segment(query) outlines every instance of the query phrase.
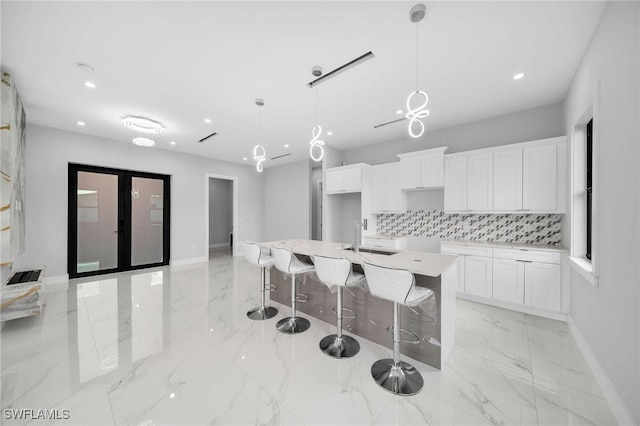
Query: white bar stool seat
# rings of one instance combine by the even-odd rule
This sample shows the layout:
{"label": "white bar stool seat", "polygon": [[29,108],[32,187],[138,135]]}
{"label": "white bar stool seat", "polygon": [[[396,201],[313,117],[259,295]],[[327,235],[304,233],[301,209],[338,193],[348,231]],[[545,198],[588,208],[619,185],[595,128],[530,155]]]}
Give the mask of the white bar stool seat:
{"label": "white bar stool seat", "polygon": [[391,393],[402,396],[416,395],[423,387],[424,381],[419,372],[412,365],[399,360],[401,336],[399,305],[416,306],[433,296],[432,290],[415,286],[415,278],[411,271],[386,267],[364,262],[363,267],[370,292],[373,296],[392,301],[394,305],[393,346],[393,359],[382,359],[375,362],[371,368],[371,374],[376,383]]}
{"label": "white bar stool seat", "polygon": [[305,318],[297,316],[296,305],[297,302],[307,302],[308,296],[297,294],[296,287],[296,275],[313,272],[315,269],[313,265],[300,261],[290,250],[285,248],[273,247],[271,253],[274,260],[274,266],[281,272],[291,275],[291,316],[280,320],[276,325],[276,329],[281,332],[287,334],[294,334],[303,332],[309,329],[311,323]]}
{"label": "white bar stool seat", "polygon": [[266,249],[261,248],[257,243],[245,241],[244,253],[247,260],[252,264],[261,268],[261,305],[247,312],[248,319],[257,320],[264,320],[269,319],[277,315],[278,309],[274,307],[265,306],[265,292],[275,290],[275,285],[266,286],[266,278],[265,280],[266,269],[271,267],[274,263],[273,258],[265,253]]}
{"label": "white bar stool seat", "polygon": [[344,287],[358,286],[364,282],[364,275],[352,271],[351,261],[345,259],[314,255],[312,258],[316,270],[316,274],[321,282],[330,288],[337,287],[337,304],[336,308],[337,324],[337,333],[326,336],[320,341],[319,346],[322,351],[327,355],[336,358],[347,358],[356,355],[360,349],[360,345],[358,341],[350,336],[342,335],[343,305],[343,294],[342,292]]}

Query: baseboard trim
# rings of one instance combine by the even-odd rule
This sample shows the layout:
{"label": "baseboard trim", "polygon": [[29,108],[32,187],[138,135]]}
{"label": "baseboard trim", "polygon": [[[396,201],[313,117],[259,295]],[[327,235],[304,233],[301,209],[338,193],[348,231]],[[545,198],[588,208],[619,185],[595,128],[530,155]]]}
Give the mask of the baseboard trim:
{"label": "baseboard trim", "polygon": [[209,260],[207,256],[203,256],[203,257],[192,258],[176,260],[171,260],[170,263],[171,266],[180,266],[206,262]]}
{"label": "baseboard trim", "polygon": [[51,276],[46,276],[45,279],[45,285],[49,286],[50,285],[55,285],[64,283],[68,285],[69,277],[68,273],[63,275]]}
{"label": "baseboard trim", "polygon": [[226,243],[219,243],[209,244],[209,248],[217,248],[230,247],[230,243],[228,242],[224,242]]}
{"label": "baseboard trim", "polygon": [[590,368],[593,375],[601,389],[604,396],[616,420],[619,425],[634,425],[636,424],[615,387],[604,370],[601,368],[600,364],[592,352],[590,347],[580,331],[572,317],[569,314],[567,322],[569,328],[586,361]]}
{"label": "baseboard trim", "polygon": [[457,298],[471,301],[511,310],[527,314],[534,315],[555,320],[566,322],[568,317],[567,313],[550,311],[533,307],[505,302],[497,300],[458,292],[456,295]]}

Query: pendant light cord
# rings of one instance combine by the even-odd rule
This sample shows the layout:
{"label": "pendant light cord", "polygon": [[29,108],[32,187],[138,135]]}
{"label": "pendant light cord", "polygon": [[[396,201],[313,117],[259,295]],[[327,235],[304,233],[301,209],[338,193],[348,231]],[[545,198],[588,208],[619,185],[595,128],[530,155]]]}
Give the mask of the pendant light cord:
{"label": "pendant light cord", "polygon": [[416,93],[419,89],[418,80],[418,68],[419,48],[418,46],[419,42],[418,31],[419,23],[416,23]]}
{"label": "pendant light cord", "polygon": [[319,113],[318,112],[319,107],[317,106],[319,105],[318,98],[319,94],[318,93],[318,88],[316,85],[316,125],[320,124],[319,123],[318,116]]}

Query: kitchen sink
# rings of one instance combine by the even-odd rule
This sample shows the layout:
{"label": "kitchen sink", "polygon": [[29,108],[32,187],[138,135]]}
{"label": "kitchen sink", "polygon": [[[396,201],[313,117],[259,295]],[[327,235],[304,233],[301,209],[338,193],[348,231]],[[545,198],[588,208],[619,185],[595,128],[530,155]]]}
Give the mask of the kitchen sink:
{"label": "kitchen sink", "polygon": [[[396,253],[397,252],[391,252],[379,250],[364,248],[360,248],[358,252],[375,254],[388,255],[392,255]],[[353,247],[349,247],[344,250],[354,251],[355,253],[355,248]]]}

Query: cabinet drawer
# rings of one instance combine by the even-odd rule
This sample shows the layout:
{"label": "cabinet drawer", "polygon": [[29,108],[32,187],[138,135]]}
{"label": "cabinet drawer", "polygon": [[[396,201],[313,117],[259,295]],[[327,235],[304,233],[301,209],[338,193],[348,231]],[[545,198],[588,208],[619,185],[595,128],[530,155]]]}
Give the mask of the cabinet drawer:
{"label": "cabinet drawer", "polygon": [[492,255],[496,258],[508,259],[532,262],[536,262],[556,264],[561,264],[561,253],[556,252],[521,249],[499,249],[495,248]]}
{"label": "cabinet drawer", "polygon": [[494,249],[490,247],[472,246],[459,245],[449,244],[441,244],[441,254],[467,255],[480,256],[488,257],[492,257]]}
{"label": "cabinet drawer", "polygon": [[396,239],[384,238],[379,238],[363,236],[362,239],[362,244],[363,246],[380,248],[401,249],[406,247],[406,244],[402,243],[407,239],[401,238]]}

